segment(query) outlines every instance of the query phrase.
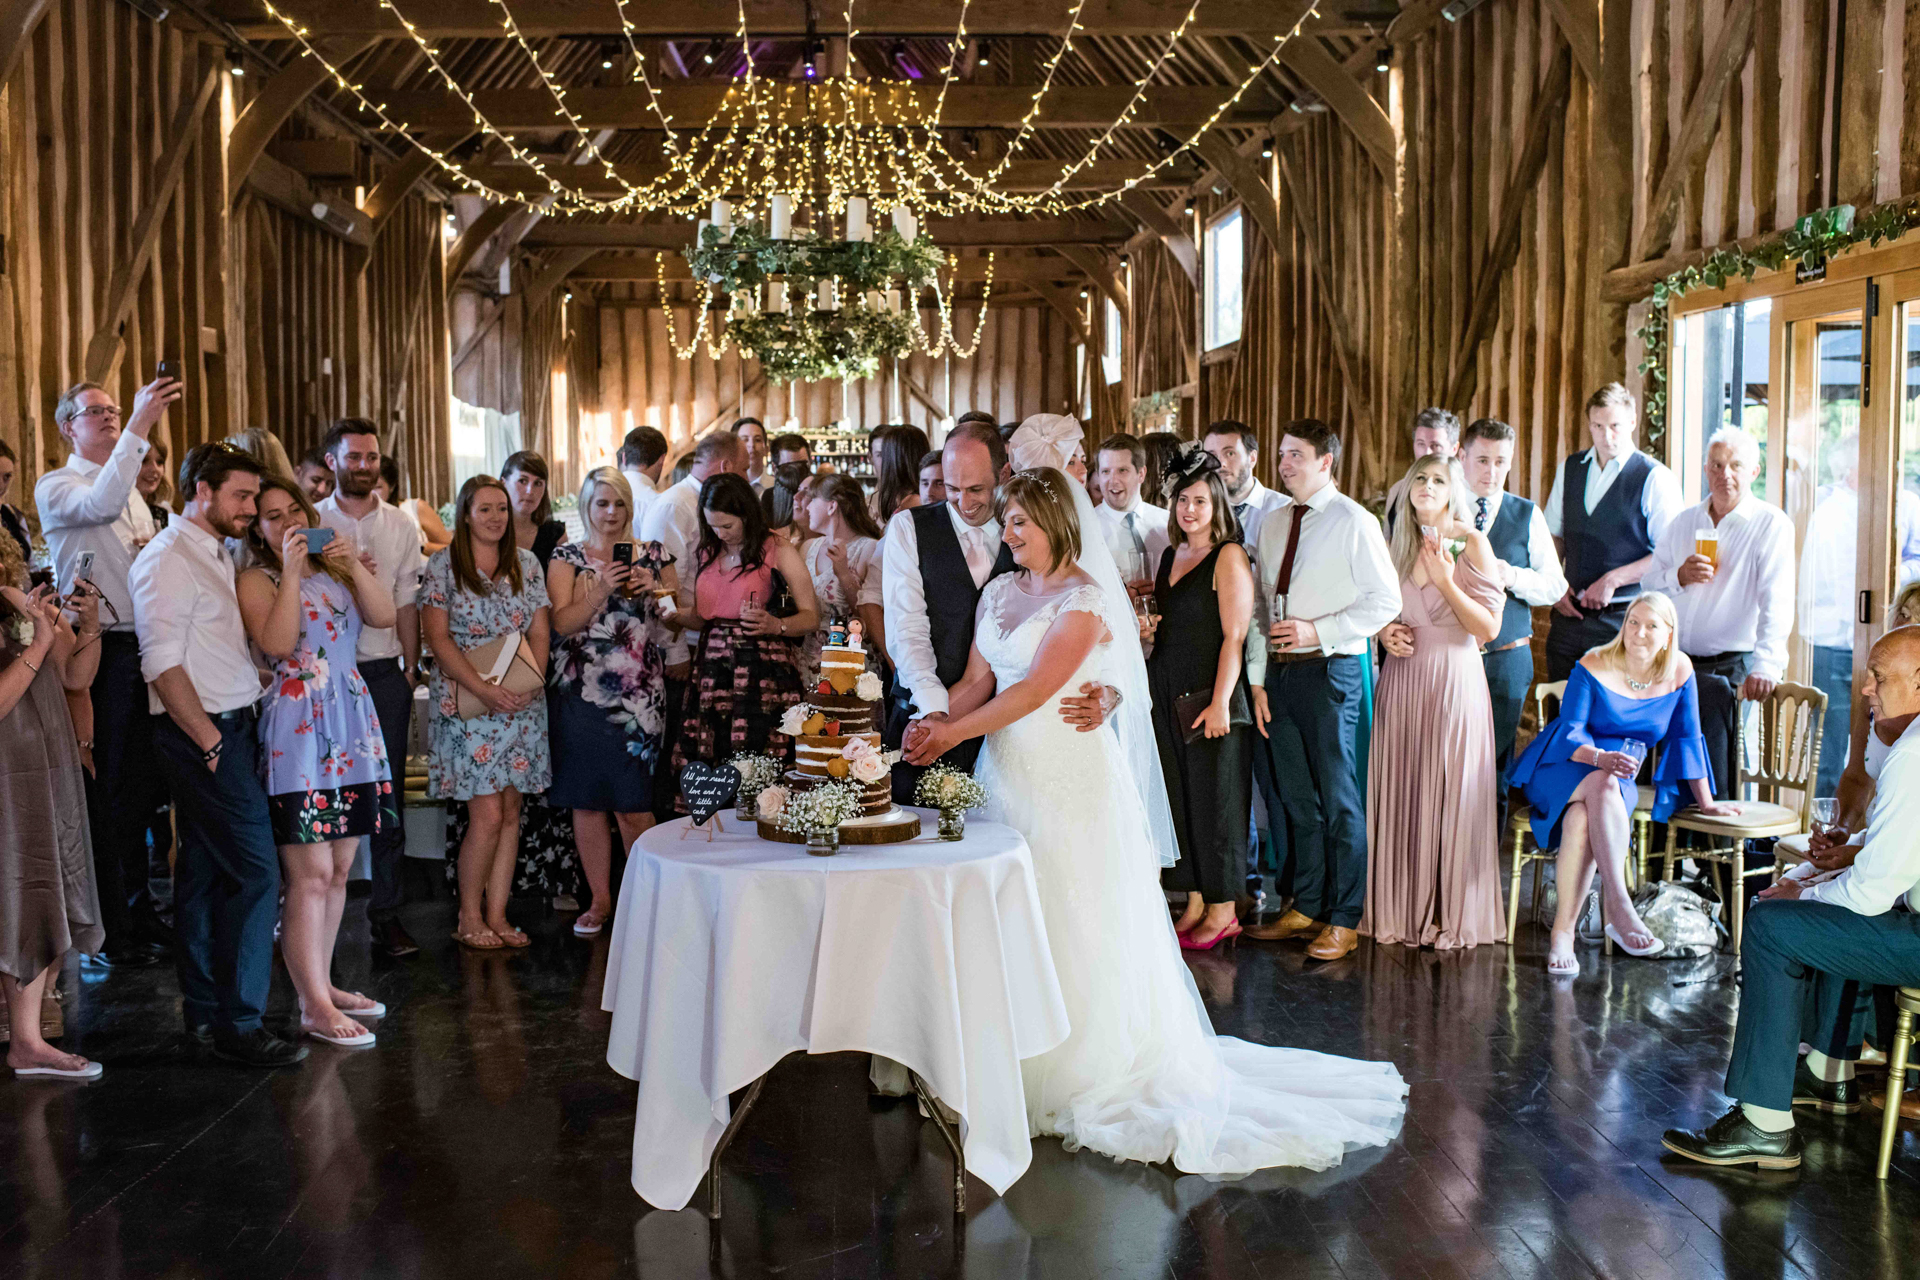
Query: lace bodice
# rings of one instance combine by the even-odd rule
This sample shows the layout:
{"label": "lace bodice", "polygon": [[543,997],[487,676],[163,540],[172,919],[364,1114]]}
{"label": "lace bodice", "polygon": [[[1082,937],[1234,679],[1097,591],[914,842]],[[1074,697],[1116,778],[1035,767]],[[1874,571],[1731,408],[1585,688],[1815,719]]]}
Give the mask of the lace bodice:
{"label": "lace bodice", "polygon": [[[1007,573],[989,582],[981,595],[976,614],[975,643],[994,671],[997,687],[1002,691],[1025,678],[1048,630],[1063,612],[1079,610],[1104,617],[1102,591],[1092,583],[1077,584],[1044,596],[1034,596],[1020,587],[1025,575]],[[1101,639],[1064,689],[1074,691],[1082,680],[1094,679],[1103,666],[1111,636]]]}

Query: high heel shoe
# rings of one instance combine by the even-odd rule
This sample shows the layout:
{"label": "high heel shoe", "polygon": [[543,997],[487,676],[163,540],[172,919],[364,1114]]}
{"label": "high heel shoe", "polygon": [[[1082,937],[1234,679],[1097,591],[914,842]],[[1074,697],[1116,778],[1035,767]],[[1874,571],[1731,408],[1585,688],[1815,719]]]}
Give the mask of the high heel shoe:
{"label": "high heel shoe", "polygon": [[1224,941],[1230,942],[1244,932],[1237,918],[1231,922],[1212,938],[1203,943],[1194,941],[1191,933],[1178,935],[1182,950],[1203,951],[1211,950]]}
{"label": "high heel shoe", "polygon": [[[1664,951],[1666,944],[1657,937],[1646,948],[1636,949],[1627,943],[1625,936],[1610,923],[1605,926],[1606,936],[1629,955],[1638,958],[1645,958],[1659,955]],[[1646,931],[1651,936],[1650,931]]]}

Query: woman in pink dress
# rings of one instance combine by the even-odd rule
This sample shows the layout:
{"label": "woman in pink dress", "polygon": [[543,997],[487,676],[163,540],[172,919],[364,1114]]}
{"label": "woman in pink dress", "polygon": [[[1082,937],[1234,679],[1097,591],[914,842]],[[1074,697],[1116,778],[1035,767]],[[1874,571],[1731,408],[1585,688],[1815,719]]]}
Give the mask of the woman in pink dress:
{"label": "woman in pink dress", "polygon": [[1450,468],[1443,456],[1416,460],[1392,517],[1392,551],[1401,582],[1402,614],[1380,634],[1388,655],[1378,685],[1371,743],[1367,825],[1370,847],[1367,906],[1359,931],[1379,941],[1449,949],[1495,942],[1504,938],[1498,859],[1497,786],[1491,707],[1479,647],[1498,632],[1502,598],[1495,558],[1485,536],[1450,514]]}

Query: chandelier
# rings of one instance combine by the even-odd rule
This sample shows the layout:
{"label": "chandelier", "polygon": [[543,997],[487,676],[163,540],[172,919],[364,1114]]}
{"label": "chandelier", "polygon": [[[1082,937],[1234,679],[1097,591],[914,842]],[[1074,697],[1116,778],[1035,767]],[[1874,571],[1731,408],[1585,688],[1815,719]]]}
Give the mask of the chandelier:
{"label": "chandelier", "polygon": [[[977,351],[992,290],[993,256],[988,255],[980,319],[968,344],[953,335],[951,303],[937,273],[952,260],[921,232],[911,208],[895,205],[890,225],[875,235],[869,221],[866,197],[841,195],[837,201],[845,217],[844,239],[792,225],[794,195],[776,191],[767,198],[769,220],[732,223],[729,203],[717,200],[684,256],[703,295],[694,308],[697,318],[691,339],[682,346],[670,307],[665,309],[670,344],[681,359],[690,359],[703,340],[715,361],[733,344],[758,360],[770,382],[871,377],[883,357],[899,358],[917,349],[935,357],[949,350],[964,359]],[[921,320],[921,294],[932,292],[939,321],[931,335]],[[667,286],[663,254],[655,261],[663,296]],[[714,307],[715,296],[728,294],[725,310]]]}

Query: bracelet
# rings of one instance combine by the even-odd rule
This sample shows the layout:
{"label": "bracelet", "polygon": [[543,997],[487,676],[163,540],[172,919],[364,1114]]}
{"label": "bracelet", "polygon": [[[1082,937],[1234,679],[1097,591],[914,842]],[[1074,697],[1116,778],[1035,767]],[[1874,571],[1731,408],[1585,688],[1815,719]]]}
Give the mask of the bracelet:
{"label": "bracelet", "polygon": [[200,757],[203,763],[210,763],[222,752],[224,744],[224,740],[218,742],[212,747],[201,753]]}
{"label": "bracelet", "polygon": [[41,668],[28,659],[23,654],[21,658],[22,663],[29,667],[30,670],[37,675],[40,672]]}

